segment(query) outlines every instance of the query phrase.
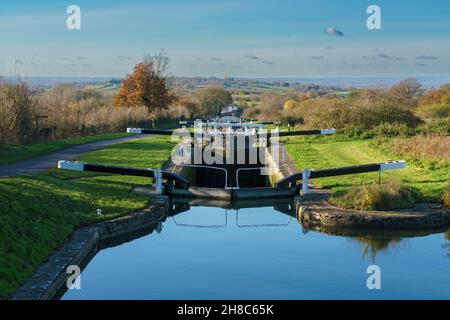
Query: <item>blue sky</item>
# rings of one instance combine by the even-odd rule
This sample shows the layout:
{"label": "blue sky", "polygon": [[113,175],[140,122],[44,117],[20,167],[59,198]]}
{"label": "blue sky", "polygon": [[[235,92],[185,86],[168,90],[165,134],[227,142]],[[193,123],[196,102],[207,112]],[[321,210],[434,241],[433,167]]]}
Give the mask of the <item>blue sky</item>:
{"label": "blue sky", "polygon": [[[103,0],[41,1],[23,0],[0,4],[0,73],[4,75],[13,74],[15,70],[25,76],[122,76],[131,71],[133,65],[145,54],[152,54],[165,47],[172,60],[171,73],[177,75],[196,76],[277,77],[343,76],[391,76],[450,75],[450,0],[411,1],[403,0],[344,0],[267,0],[263,1],[245,0],[147,0],[107,1]],[[381,7],[382,30],[368,30],[366,26],[367,7],[373,3]],[[66,25],[66,8],[73,3],[81,8],[81,30],[67,30]],[[333,28],[344,33],[342,37],[324,33],[325,28]]]}

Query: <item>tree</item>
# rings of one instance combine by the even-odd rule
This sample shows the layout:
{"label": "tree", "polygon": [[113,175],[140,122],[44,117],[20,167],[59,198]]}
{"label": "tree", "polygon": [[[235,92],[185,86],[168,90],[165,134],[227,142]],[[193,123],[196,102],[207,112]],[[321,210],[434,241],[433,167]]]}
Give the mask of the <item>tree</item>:
{"label": "tree", "polygon": [[151,112],[167,109],[170,104],[176,100],[175,96],[168,90],[166,83],[167,79],[166,72],[169,66],[169,58],[163,49],[158,54],[151,56],[146,56],[143,61],[135,66],[132,74],[129,74],[123,81],[118,91],[114,97],[114,106],[129,108],[129,107],[144,106]]}
{"label": "tree", "polygon": [[443,85],[438,88],[429,90],[425,93],[421,99],[421,105],[430,105],[442,103],[443,104],[447,104],[448,102],[446,98],[447,97],[449,97],[450,91],[450,82],[449,84],[445,84]]}
{"label": "tree", "polygon": [[400,105],[408,107],[413,107],[417,105],[418,100],[419,96],[422,92],[422,85],[414,78],[409,78],[399,82],[397,85],[392,86],[389,92],[391,95]]}
{"label": "tree", "polygon": [[232,104],[233,100],[230,92],[222,88],[218,87],[208,87],[203,89],[198,90],[196,94],[200,106],[210,115],[220,115],[222,108],[230,104]]}

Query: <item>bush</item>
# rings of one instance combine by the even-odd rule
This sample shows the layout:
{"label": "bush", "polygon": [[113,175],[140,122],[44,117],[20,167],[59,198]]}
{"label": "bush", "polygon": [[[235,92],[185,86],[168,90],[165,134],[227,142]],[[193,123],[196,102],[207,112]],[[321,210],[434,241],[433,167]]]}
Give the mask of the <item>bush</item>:
{"label": "bush", "polygon": [[44,114],[50,117],[42,122],[42,128],[47,129],[51,131],[51,135],[42,138],[53,139],[61,139],[79,136],[113,132],[124,131],[127,126],[139,126],[150,122],[152,117],[145,106],[128,108],[116,108],[112,106],[112,99],[111,94],[85,90],[69,85],[59,85],[44,93],[36,97],[36,112],[40,114]]}
{"label": "bush", "polygon": [[419,133],[425,135],[441,135],[445,136],[450,134],[450,118],[445,118],[447,119],[435,119],[431,121],[429,121],[417,127],[417,133]]}
{"label": "bush", "polygon": [[374,136],[391,137],[395,137],[404,136],[402,137],[410,136],[414,135],[415,131],[415,130],[409,127],[404,123],[382,123],[374,128],[370,133]]}
{"label": "bush", "polygon": [[323,99],[325,98],[304,101],[300,103],[301,115],[308,127],[331,127],[340,130],[349,130],[350,127],[355,127],[359,130],[370,130],[382,124],[404,124],[409,127],[413,128],[420,124],[421,120],[413,114],[411,110],[405,107],[396,105],[388,99],[384,99],[380,93],[379,100],[371,101],[372,97],[367,101],[360,97],[355,99],[355,97],[344,99]]}
{"label": "bush", "polygon": [[365,139],[374,137],[372,132],[365,129],[364,127],[356,125],[347,125],[347,126],[339,130],[339,133],[341,133],[350,138],[351,138],[357,137]]}
{"label": "bush", "polygon": [[16,84],[12,84],[0,83],[0,144],[18,144],[27,142],[32,139],[32,124],[33,104],[30,97],[30,93],[27,86],[24,83],[20,82]]}
{"label": "bush", "polygon": [[408,187],[404,186],[399,182],[395,181],[389,181],[379,184],[375,183],[354,188],[349,190],[342,198],[337,201],[346,208],[360,210],[379,210],[383,211],[400,209],[414,207],[415,201],[412,190]]}
{"label": "bush", "polygon": [[450,104],[433,104],[431,105],[423,105],[418,107],[415,111],[416,114],[423,119],[437,119],[450,117]]}

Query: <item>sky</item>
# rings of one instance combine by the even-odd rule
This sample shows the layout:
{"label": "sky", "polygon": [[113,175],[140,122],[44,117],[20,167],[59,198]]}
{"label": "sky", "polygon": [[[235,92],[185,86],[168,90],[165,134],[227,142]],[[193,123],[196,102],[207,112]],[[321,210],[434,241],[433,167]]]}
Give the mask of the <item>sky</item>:
{"label": "sky", "polygon": [[[0,3],[0,75],[12,75],[19,72],[22,76],[56,76],[121,77],[132,71],[133,65],[141,60],[144,55],[156,53],[164,48],[171,59],[171,74],[179,76],[286,77],[334,77],[349,76],[360,77],[439,75],[450,76],[450,0],[413,1],[409,0],[263,0],[122,0],[57,0],[21,0]],[[81,30],[70,30],[66,27],[67,9],[72,4],[81,8]],[[381,30],[369,30],[365,22],[369,16],[366,11],[369,5],[378,5],[381,10]]]}

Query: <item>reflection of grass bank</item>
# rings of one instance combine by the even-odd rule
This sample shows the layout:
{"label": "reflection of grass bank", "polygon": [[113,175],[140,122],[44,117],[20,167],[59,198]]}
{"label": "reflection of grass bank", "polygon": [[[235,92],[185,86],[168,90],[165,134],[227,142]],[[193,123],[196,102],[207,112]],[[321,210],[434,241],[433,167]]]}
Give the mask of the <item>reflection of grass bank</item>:
{"label": "reflection of grass bank", "polygon": [[30,144],[22,145],[0,145],[0,165],[2,165],[28,159],[42,155],[54,152],[77,145],[103,140],[107,140],[129,136],[129,134],[123,133],[113,133],[111,134],[103,134],[90,136],[86,136],[61,140]]}
{"label": "reflection of grass bank", "polygon": [[[407,160],[407,169],[382,172],[382,181],[393,179],[400,182],[403,186],[411,189],[416,202],[440,201],[445,187],[450,177],[450,167],[448,163],[432,161],[422,157],[416,157],[386,150],[386,148],[374,143],[374,140],[349,139],[337,137],[323,137],[313,138],[294,137],[286,139],[286,146],[289,153],[295,162],[298,168],[320,169],[387,161],[395,159],[402,159]],[[378,173],[367,173],[363,174],[333,177],[314,180],[313,183],[319,187],[330,188],[334,194],[333,202],[339,205],[344,204],[345,196],[350,189],[374,183],[378,178]],[[348,202],[344,205],[348,207]]]}
{"label": "reflection of grass bank", "polygon": [[[105,219],[140,209],[148,204],[147,197],[129,193],[132,184],[150,184],[151,180],[138,177],[112,176],[100,174],[51,170],[38,174],[0,180],[0,298],[5,298],[15,290],[49,255],[56,247],[60,246],[76,227],[88,224],[100,219]],[[81,161],[148,168],[160,167],[168,158],[173,145],[167,138],[152,137],[145,139],[127,142],[92,152],[80,157]],[[104,215],[100,217],[95,214],[98,208],[103,209]]]}

